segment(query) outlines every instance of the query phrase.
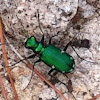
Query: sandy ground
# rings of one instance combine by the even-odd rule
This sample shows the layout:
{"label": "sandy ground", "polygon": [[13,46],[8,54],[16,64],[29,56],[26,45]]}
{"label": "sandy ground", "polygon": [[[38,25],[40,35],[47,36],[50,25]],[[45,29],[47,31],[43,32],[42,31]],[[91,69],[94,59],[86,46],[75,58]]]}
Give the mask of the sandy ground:
{"label": "sandy ground", "polygon": [[[68,78],[62,74],[58,73],[55,80],[51,79],[51,78],[48,74],[50,68],[42,62],[39,63],[34,66],[55,85],[58,89],[62,91],[65,96],[71,100],[86,100],[100,93],[100,1],[98,0],[63,0],[0,0],[0,14],[2,18],[5,29],[5,34],[6,36],[12,44],[15,49],[23,56],[27,56],[27,55],[32,52],[24,48],[24,44],[23,44],[26,38],[33,35],[34,34],[39,41],[41,38],[41,32],[38,26],[37,13],[37,9],[39,9],[39,13],[40,15],[39,17],[41,26],[43,31],[45,35],[45,42],[48,43],[49,38],[54,35],[58,34],[55,38],[54,36],[52,43],[58,47],[62,49],[63,49],[66,44],[75,36],[75,40],[79,41],[83,39],[85,39],[89,40],[89,45],[87,42],[85,45],[86,47],[87,43],[90,47],[86,48],[80,46],[73,43],[75,49],[80,56],[86,60],[81,60],[76,54],[70,46],[69,47],[67,51],[68,53],[74,57],[75,61],[75,70],[73,73],[67,74]],[[15,81],[15,85],[19,96],[19,100],[62,100],[56,92],[45,83],[34,73],[31,81],[27,88],[25,89],[30,79],[31,75],[31,70],[27,69],[24,63],[20,63],[16,65],[17,67],[12,70],[12,74]],[[8,93],[9,100],[14,100],[11,87],[10,86],[7,76],[7,74],[4,69],[4,64],[3,59],[0,60],[0,73],[3,74],[5,83],[4,83]],[[9,45],[6,46],[8,53],[8,57],[10,65],[18,61],[19,61],[19,59],[9,46]],[[67,87],[62,84],[59,81],[58,84],[56,79],[58,79],[63,82],[67,85]],[[32,60],[34,59],[28,60],[33,63],[37,58],[36,59]],[[0,95],[0,100],[3,100],[1,93]],[[0,51],[0,54],[1,58],[2,58],[2,51]],[[86,61],[97,62],[95,63],[91,63]]]}

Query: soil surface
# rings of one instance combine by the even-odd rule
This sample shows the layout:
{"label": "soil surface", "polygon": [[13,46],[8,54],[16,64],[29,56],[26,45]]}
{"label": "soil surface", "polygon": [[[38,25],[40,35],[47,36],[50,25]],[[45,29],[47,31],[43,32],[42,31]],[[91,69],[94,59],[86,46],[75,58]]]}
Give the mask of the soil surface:
{"label": "soil surface", "polygon": [[[32,51],[28,50],[24,47],[24,43],[27,38],[33,35],[35,36],[38,41],[41,40],[42,34],[42,33],[39,27],[39,23],[40,23],[41,30],[42,29],[45,36],[45,44],[48,45],[48,42],[51,36],[54,36],[52,40],[52,44],[62,49],[64,48],[67,43],[72,40],[71,44],[68,48],[66,52],[73,56],[75,60],[75,71],[71,73],[64,75],[58,72],[53,72],[52,75],[56,77],[54,78],[48,75],[48,73],[50,69],[47,65],[42,62],[37,63],[35,66],[41,73],[51,81],[53,85],[54,85],[60,90],[61,90],[68,100],[87,100],[92,97],[100,93],[100,0],[44,0],[0,0],[0,15],[2,19],[4,26],[4,31],[5,37],[9,40],[10,44],[8,44],[6,39],[5,39],[8,58],[9,64],[11,65],[15,63],[20,60],[18,56],[18,54],[24,57],[27,57],[30,53],[31,55]],[[31,80],[30,82],[30,80],[32,73],[32,71],[26,67],[24,63],[23,64],[22,62],[15,65],[16,67],[11,71],[15,84],[16,89],[19,97],[19,100],[62,100],[60,96],[38,76],[33,72],[33,76]],[[13,94],[10,85],[9,79],[6,72],[4,66],[5,68],[4,62],[2,56],[1,45],[0,48],[0,72],[4,77],[3,76],[5,86],[8,94],[9,100],[14,100]],[[33,59],[28,60],[32,63],[33,63],[39,58],[37,57]],[[1,93],[1,89],[0,92],[0,100],[4,100]],[[79,57],[71,47],[72,45],[76,51],[80,57]],[[17,53],[13,52],[14,47]],[[66,87],[64,84],[60,83],[62,82],[66,84]],[[38,13],[39,15],[39,22],[38,20]],[[12,47],[9,47],[11,43]],[[81,56],[84,59],[80,59]],[[28,82],[29,84],[27,88],[27,86]],[[11,68],[13,67],[15,66],[11,66]],[[60,79],[61,82],[59,82]]]}

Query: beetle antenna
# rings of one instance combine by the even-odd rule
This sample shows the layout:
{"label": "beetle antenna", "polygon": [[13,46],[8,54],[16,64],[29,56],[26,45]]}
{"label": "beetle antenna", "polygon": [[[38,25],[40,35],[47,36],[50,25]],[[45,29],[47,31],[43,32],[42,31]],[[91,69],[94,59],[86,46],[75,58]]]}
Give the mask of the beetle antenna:
{"label": "beetle antenna", "polygon": [[40,22],[39,16],[40,14],[39,15],[39,9],[37,9],[37,13],[38,13],[37,15],[39,28],[41,32],[42,35],[44,35],[44,33],[41,27]]}

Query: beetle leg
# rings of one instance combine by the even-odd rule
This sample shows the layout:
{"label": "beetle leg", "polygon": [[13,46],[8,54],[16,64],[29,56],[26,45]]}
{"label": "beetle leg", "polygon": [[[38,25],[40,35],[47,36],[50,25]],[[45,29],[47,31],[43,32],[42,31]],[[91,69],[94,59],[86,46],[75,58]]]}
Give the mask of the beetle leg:
{"label": "beetle leg", "polygon": [[51,76],[51,74],[54,70],[54,68],[50,69],[50,71],[48,72],[49,73],[47,74]]}
{"label": "beetle leg", "polygon": [[44,46],[44,33],[42,36],[41,42]]}
{"label": "beetle leg", "polygon": [[[34,67],[33,65],[33,69],[32,72],[31,77],[27,85],[24,89],[25,90],[28,86],[30,83],[32,79],[34,68]],[[34,62],[34,65],[36,64],[36,63],[41,61],[41,59],[38,59],[38,60]]]}
{"label": "beetle leg", "polygon": [[11,70],[15,68],[16,67],[18,67],[13,65],[15,65],[21,62],[25,63],[24,62],[25,59],[27,61],[27,59],[33,58],[37,55],[35,54],[31,54],[33,55],[29,55],[29,56],[24,58],[24,59],[22,59],[15,63],[9,66],[13,67],[11,66],[13,66],[15,67],[11,68]]}
{"label": "beetle leg", "polygon": [[[35,64],[41,61],[40,57],[38,60],[34,62],[34,64],[32,72],[33,73]],[[32,78],[31,76],[31,78],[30,81]],[[33,75],[34,74],[32,74],[32,75]]]}
{"label": "beetle leg", "polygon": [[51,44],[52,38],[58,35],[58,34],[55,35],[50,37],[49,42],[49,44]]}
{"label": "beetle leg", "polygon": [[66,51],[69,45],[71,45],[71,41],[64,47],[63,51]]}
{"label": "beetle leg", "polygon": [[79,58],[85,61],[92,63],[96,63],[98,62],[90,61],[86,60],[83,58],[78,54],[73,46],[71,46],[72,48]]}
{"label": "beetle leg", "polygon": [[55,35],[50,37],[49,42],[50,45],[51,43],[51,41],[53,37],[60,35],[63,35],[58,33],[61,33],[58,31],[56,35],[55,33]]}
{"label": "beetle leg", "polygon": [[68,46],[72,44],[72,42],[76,36],[77,34],[69,41],[69,42],[65,47],[63,50],[64,51],[66,51],[68,47]]}
{"label": "beetle leg", "polygon": [[34,62],[34,65],[37,63],[41,61],[41,59],[38,59],[38,60]]}
{"label": "beetle leg", "polygon": [[63,82],[56,78],[55,76],[51,75],[51,73],[56,69],[51,69],[48,74],[48,75],[52,76],[50,77],[56,80],[57,80],[57,84],[59,82],[64,85],[65,85],[67,89],[67,85]]}
{"label": "beetle leg", "polygon": [[50,37],[49,42],[50,45],[51,43],[52,37]]}

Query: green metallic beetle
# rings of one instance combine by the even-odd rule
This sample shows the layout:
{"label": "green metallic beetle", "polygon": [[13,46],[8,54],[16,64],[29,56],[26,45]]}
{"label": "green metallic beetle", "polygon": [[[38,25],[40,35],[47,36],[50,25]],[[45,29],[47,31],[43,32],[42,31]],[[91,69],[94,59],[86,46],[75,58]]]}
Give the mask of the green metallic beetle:
{"label": "green metallic beetle", "polygon": [[36,63],[40,61],[42,61],[50,67],[51,67],[50,73],[51,72],[54,70],[58,71],[62,73],[69,73],[73,71],[74,69],[75,62],[74,61],[73,57],[69,55],[69,54],[65,52],[69,44],[66,45],[63,51],[51,44],[51,39],[53,38],[50,38],[49,43],[49,45],[47,46],[44,45],[44,34],[40,42],[38,42],[34,36],[31,36],[30,39],[29,37],[25,43],[25,47],[29,49],[33,50],[34,54],[35,52],[34,57],[38,54],[40,57],[38,58],[40,59],[35,62]]}
{"label": "green metallic beetle", "polygon": [[54,70],[58,71],[62,73],[68,73],[72,72],[75,68],[74,67],[75,63],[73,57],[69,55],[69,54],[65,52],[67,49],[67,48],[70,44],[70,42],[66,45],[63,51],[51,44],[52,37],[50,38],[49,43],[46,47],[44,44],[44,34],[41,28],[39,17],[39,10],[37,10],[38,14],[37,18],[38,18],[39,27],[42,33],[42,38],[40,42],[38,42],[34,36],[31,36],[30,39],[29,37],[25,43],[25,47],[29,49],[33,50],[34,54],[35,53],[32,57],[31,55],[29,58],[31,57],[31,58],[36,56],[38,53],[39,57],[40,55],[39,60],[37,60],[34,64],[40,61],[42,61],[50,67],[51,67],[51,69],[48,74],[49,74]]}

